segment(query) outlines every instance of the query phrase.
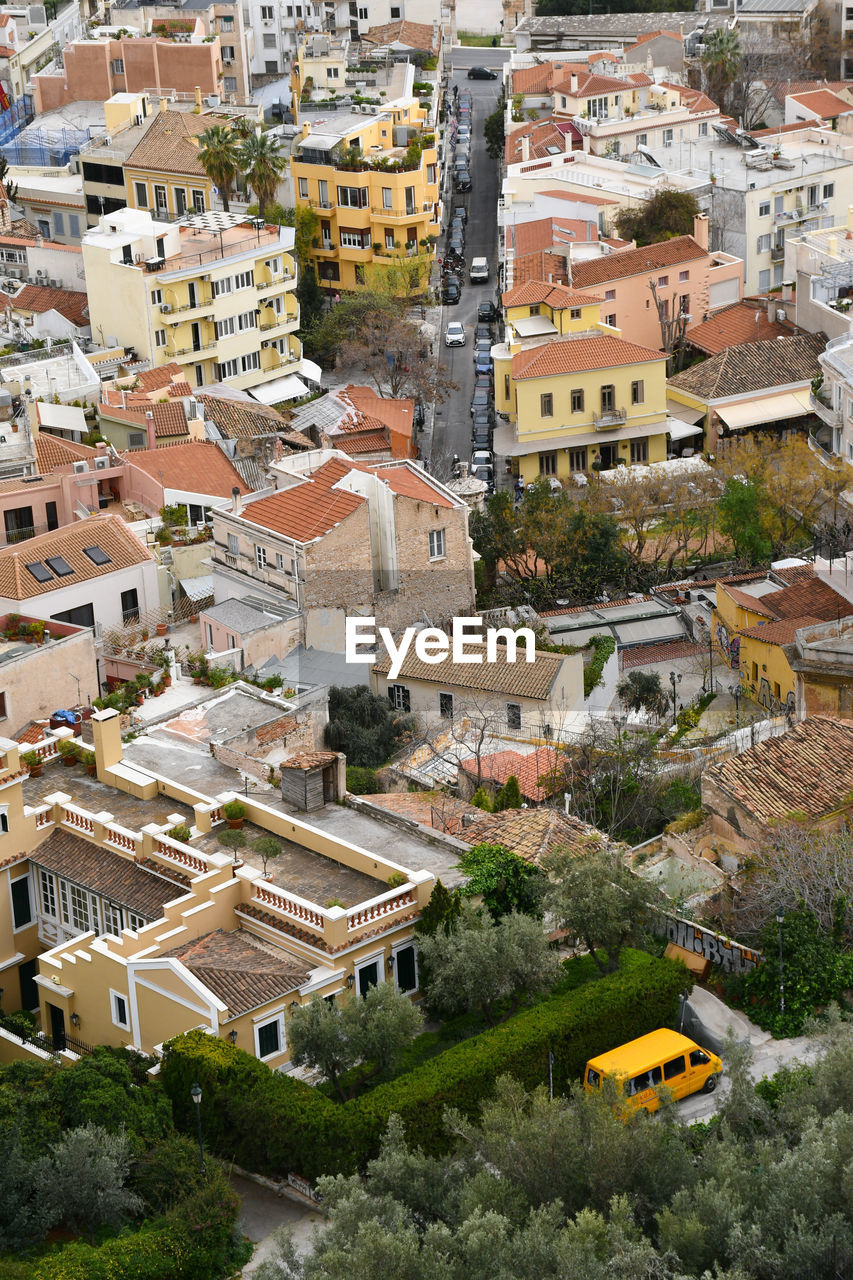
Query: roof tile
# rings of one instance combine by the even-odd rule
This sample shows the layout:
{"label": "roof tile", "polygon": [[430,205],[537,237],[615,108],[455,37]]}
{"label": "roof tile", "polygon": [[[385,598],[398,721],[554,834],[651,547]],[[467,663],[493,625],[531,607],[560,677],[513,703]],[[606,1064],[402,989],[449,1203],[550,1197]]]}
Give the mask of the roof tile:
{"label": "roof tile", "polygon": [[[534,662],[528,663],[520,652],[516,662],[508,662],[505,648],[498,646],[495,661],[487,664],[454,662],[450,656],[436,663],[424,663],[411,647],[402,663],[398,680],[417,680],[446,687],[477,690],[487,696],[492,693],[507,694],[541,700],[547,700],[567,655],[536,650]],[[377,655],[374,671],[381,675],[388,675],[391,663],[387,654]],[[476,645],[470,641],[467,647],[469,655],[476,655]]]}
{"label": "roof tile", "polygon": [[[216,443],[207,441],[189,441],[152,449],[134,450],[123,455],[129,463],[138,467],[166,488],[225,498],[230,497],[235,486],[243,496],[251,492],[235,468]],[[181,406],[158,406],[168,408]]]}
{"label": "roof tile", "polygon": [[218,998],[227,1005],[229,1017],[236,1017],[296,990],[306,981],[310,967],[291,954],[274,949],[272,945],[262,945],[247,932],[242,930],[227,932],[219,929],[165,953],[167,957],[176,958]]}
{"label": "roof tile", "polygon": [[821,334],[799,334],[794,336],[745,343],[727,348],[719,354],[670,378],[669,384],[707,401],[809,381],[821,373],[817,357],[824,352],[826,343]]}
{"label": "roof tile", "polygon": [[29,854],[32,862],[129,909],[151,920],[160,919],[165,904],[181,896],[184,888],[168,879],[168,872],[164,867],[159,875],[143,869],[130,859],[101,846],[92,844],[78,836],[65,831],[55,830]]}
{"label": "roof tile", "polygon": [[760,300],[745,300],[731,304],[716,311],[704,322],[691,328],[688,333],[688,340],[690,344],[709,355],[716,355],[731,346],[741,345],[754,340],[768,340],[791,335],[791,326],[781,324],[768,318],[765,304]]}
{"label": "roof tile", "polygon": [[699,245],[691,234],[662,242],[599,257],[587,261],[573,264],[573,279],[576,287],[586,289],[606,281],[643,274],[708,257],[708,252]]}
{"label": "roof tile", "polygon": [[516,354],[512,361],[513,379],[536,378],[644,363],[666,359],[662,353],[612,336],[602,335],[601,337],[581,338],[569,338],[547,342]]}
{"label": "roof tile", "polygon": [[[57,530],[38,535],[22,544],[0,549],[0,596],[19,602],[79,583],[106,576],[119,570],[153,561],[153,556],[120,517],[111,515],[91,515],[86,519]],[[51,575],[50,581],[38,582],[25,565],[54,556],[62,556],[73,569],[73,574],[58,577]],[[83,547],[97,545],[110,557],[108,564],[96,565],[84,554]]]}

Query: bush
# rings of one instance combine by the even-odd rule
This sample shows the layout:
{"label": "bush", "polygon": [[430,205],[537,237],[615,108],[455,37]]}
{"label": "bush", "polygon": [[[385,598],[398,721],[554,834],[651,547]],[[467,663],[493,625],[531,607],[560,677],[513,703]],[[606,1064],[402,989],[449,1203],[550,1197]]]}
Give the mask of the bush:
{"label": "bush", "polygon": [[245,818],[246,810],[245,806],[239,801],[232,801],[225,804],[223,808],[223,812],[226,820],[233,821],[238,821]]}
{"label": "bush", "polygon": [[190,827],[185,824],[178,824],[169,830],[169,836],[174,839],[185,843],[190,841],[192,833]]}
{"label": "bush", "polygon": [[702,824],[706,816],[705,812],[701,807],[685,814],[679,818],[667,824],[664,829],[666,834],[681,834],[697,827]]}
{"label": "bush", "polygon": [[378,791],[377,770],[360,766],[348,765],[346,769],[346,783],[347,791],[356,795],[374,794]]}
{"label": "bush", "polygon": [[272,1072],[257,1059],[223,1041],[194,1030],[167,1044],[160,1078],[172,1102],[177,1122],[191,1132],[195,1121],[189,1089],[197,1080],[209,1101],[202,1110],[207,1144],[247,1168],[264,1173],[298,1172],[311,1179],[322,1173],[351,1172],[376,1154],[391,1113],[401,1115],[410,1141],[437,1155],[450,1149],[453,1139],[444,1128],[443,1113],[448,1103],[473,1118],[501,1074],[512,1074],[530,1089],[546,1078],[549,1048],[554,1052],[554,1088],[564,1091],[580,1074],[588,1058],[674,1020],[680,993],[689,979],[682,965],[627,951],[617,973],[543,1001],[496,1028],[455,1045],[411,1071],[342,1106],[290,1076]]}
{"label": "bush", "polygon": [[247,843],[247,837],[243,831],[236,829],[227,829],[217,835],[217,839],[219,844],[226,848],[237,849],[245,847]]}
{"label": "bush", "polygon": [[329,692],[329,721],[325,728],[325,745],[331,750],[343,752],[349,764],[371,768],[381,767],[391,755],[401,734],[407,729],[410,719],[394,711],[386,699],[373,694],[367,686],[343,687],[332,686]]}

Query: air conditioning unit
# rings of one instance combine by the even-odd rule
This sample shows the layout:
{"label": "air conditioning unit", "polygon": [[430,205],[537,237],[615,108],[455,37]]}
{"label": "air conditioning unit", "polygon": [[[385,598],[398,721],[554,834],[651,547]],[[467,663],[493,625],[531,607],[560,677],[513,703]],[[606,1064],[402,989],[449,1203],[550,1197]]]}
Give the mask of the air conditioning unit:
{"label": "air conditioning unit", "polygon": [[167,315],[170,314],[172,309],[171,304],[165,303],[161,303],[160,308],[161,314]]}
{"label": "air conditioning unit", "polygon": [[99,456],[94,459],[94,465],[95,469],[103,470],[109,468],[111,464],[109,457],[105,456]]}
{"label": "air conditioning unit", "polygon": [[81,460],[73,462],[73,471],[75,474],[79,474],[87,472],[89,468],[87,462],[84,460]]}
{"label": "air conditioning unit", "polygon": [[374,115],[379,114],[380,109],[378,105],[368,105],[368,113]]}
{"label": "air conditioning unit", "polygon": [[50,279],[49,282],[50,287],[57,289],[61,287],[61,281],[56,279]]}

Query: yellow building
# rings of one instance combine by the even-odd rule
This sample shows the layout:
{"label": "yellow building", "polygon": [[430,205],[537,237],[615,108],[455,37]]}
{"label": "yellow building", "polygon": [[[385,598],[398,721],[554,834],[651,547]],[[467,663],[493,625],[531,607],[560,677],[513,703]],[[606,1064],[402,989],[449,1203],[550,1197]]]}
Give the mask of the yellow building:
{"label": "yellow building", "polygon": [[600,299],[559,285],[531,282],[503,294],[508,340],[493,347],[496,411],[509,422],[495,431],[495,451],[510,458],[514,473],[528,483],[544,476],[567,482],[575,474],[667,459],[666,360],[663,353],[622,340],[617,330],[599,321]]}
{"label": "yellow building", "polygon": [[215,212],[185,218],[179,223],[157,222],[147,212],[125,209],[104,216],[82,239],[93,339],[110,343],[113,338],[155,367],[175,362],[184,367],[191,386],[225,381],[242,390],[268,383],[269,404],[306,390],[296,376],[302,369],[301,343],[294,335],[299,323],[293,229],[267,225],[240,215]]}
{"label": "yellow building", "polygon": [[291,158],[291,175],[298,204],[312,207],[320,218],[319,241],[313,256],[318,280],[332,288],[352,290],[365,281],[367,267],[384,268],[402,258],[421,256],[426,275],[441,226],[440,182],[435,134],[427,131],[426,112],[415,97],[403,97],[386,107],[363,107],[369,114],[328,114],[322,125],[304,123],[301,135],[294,140]]}
{"label": "yellow building", "polygon": [[[295,1007],[316,997],[362,993],[385,980],[412,995],[419,989],[414,924],[431,893],[435,877],[427,870],[410,870],[251,798],[242,797],[248,820],[299,853],[274,875],[217,849],[216,832],[224,828],[223,804],[238,797],[226,792],[211,798],[171,779],[123,762],[118,713],[103,710],[92,717],[97,773],[94,808],[74,801],[75,774],[60,767],[55,734],[31,747],[42,760],[45,776],[37,780],[20,767],[19,743],[0,738],[0,785],[3,791],[0,858],[0,945],[5,1011],[36,1010],[49,1045],[65,1062],[101,1043],[155,1054],[166,1039],[199,1026],[278,1069],[287,1065],[289,1021]],[[47,1055],[0,1027],[0,1061]],[[313,752],[311,762],[324,755],[332,770],[342,768],[342,756]],[[187,840],[170,835],[177,818],[191,830]],[[336,902],[331,907],[313,902],[312,891]]]}
{"label": "yellow building", "polygon": [[180,217],[188,213],[202,213],[213,207],[213,184],[198,159],[198,136],[214,123],[211,117],[170,111],[163,107],[123,164],[127,207],[151,212],[152,216],[159,219]]}

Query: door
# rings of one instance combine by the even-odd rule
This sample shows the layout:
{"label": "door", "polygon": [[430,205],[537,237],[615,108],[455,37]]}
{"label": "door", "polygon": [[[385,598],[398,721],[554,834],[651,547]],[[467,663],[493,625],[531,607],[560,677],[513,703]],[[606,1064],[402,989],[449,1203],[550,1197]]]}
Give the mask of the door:
{"label": "door", "polygon": [[603,444],[600,447],[601,470],[608,470],[615,466],[618,458],[618,446],[614,444],[607,445]]}
{"label": "door", "polygon": [[199,305],[197,285],[194,281],[190,281],[188,285],[188,299],[189,307],[193,308]]}
{"label": "door", "polygon": [[378,985],[379,977],[378,962],[374,962],[360,968],[358,975],[358,989],[360,997],[365,997],[369,989],[374,986]]}
{"label": "door", "polygon": [[39,1000],[38,987],[35,980],[38,969],[36,960],[30,960],[19,965],[18,969],[20,988],[21,1009],[32,1011],[38,1008]]}
{"label": "door", "polygon": [[33,512],[31,507],[21,507],[4,511],[4,520],[7,545],[22,541],[33,536],[35,531],[33,524]]}
{"label": "door", "polygon": [[48,1003],[47,1008],[49,1013],[50,1023],[49,1033],[52,1041],[54,1051],[60,1051],[66,1047],[66,1036],[64,1010],[61,1008]]}
{"label": "door", "polygon": [[663,1071],[663,1081],[672,1091],[677,1100],[691,1092],[689,1075],[684,1054],[664,1064]]}
{"label": "door", "polygon": [[167,215],[168,209],[166,187],[159,185],[155,185],[154,189],[155,201],[155,207],[156,215],[161,216]]}
{"label": "door", "polygon": [[192,344],[192,349],[195,351],[200,351],[202,346],[200,324],[197,322],[193,322],[191,326]]}
{"label": "door", "polygon": [[56,530],[59,526],[58,518],[57,505],[56,501],[49,501],[45,503],[46,522],[48,531]]}
{"label": "door", "polygon": [[323,770],[323,796],[325,804],[334,803],[337,798],[335,782],[336,771],[335,766],[326,766]]}

